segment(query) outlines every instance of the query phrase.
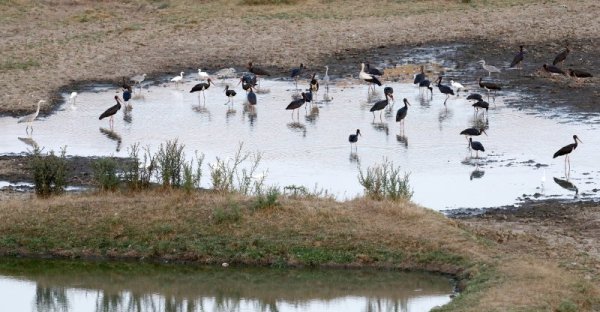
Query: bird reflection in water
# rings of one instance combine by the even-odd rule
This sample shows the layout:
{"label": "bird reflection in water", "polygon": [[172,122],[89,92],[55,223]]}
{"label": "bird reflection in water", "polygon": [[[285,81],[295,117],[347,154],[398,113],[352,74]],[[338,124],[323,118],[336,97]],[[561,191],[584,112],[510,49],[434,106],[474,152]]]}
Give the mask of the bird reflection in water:
{"label": "bird reflection in water", "polygon": [[379,92],[375,90],[369,90],[368,93],[367,99],[367,103],[372,103],[376,102],[380,100],[380,92]]}
{"label": "bird reflection in water", "polygon": [[486,117],[486,119],[482,119],[474,117],[470,121],[472,128],[488,130],[489,128],[489,121]]}
{"label": "bird reflection in water", "polygon": [[288,128],[296,132],[298,132],[302,133],[302,136],[305,137],[306,135],[306,126],[303,124],[299,122],[291,122],[287,124],[287,126]]}
{"label": "bird reflection in water", "polygon": [[567,190],[575,192],[574,197],[574,199],[576,199],[580,196],[578,194],[578,190],[577,186],[568,180],[565,180],[554,177],[555,178],[553,178],[556,184]]}
{"label": "bird reflection in water", "polygon": [[453,111],[448,109],[447,107],[440,109],[438,116],[439,126],[440,132],[442,129],[442,124],[447,120],[452,117],[453,113]]}
{"label": "bird reflection in water", "polygon": [[226,112],[226,121],[228,122],[231,117],[236,116],[234,115],[238,112],[234,109],[235,108],[229,107]]}
{"label": "bird reflection in water", "polygon": [[255,122],[257,118],[257,112],[256,107],[257,106],[246,103],[243,107],[243,113],[242,117],[244,121],[246,116],[247,116],[251,127],[253,127]]}
{"label": "bird reflection in water", "polygon": [[117,142],[116,151],[119,152],[121,147],[122,139],[122,137],[113,130],[100,127],[99,129],[101,133],[110,139]]}
{"label": "bird reflection in water", "polygon": [[310,112],[307,113],[307,115],[305,115],[305,120],[310,123],[313,124],[315,123],[319,116],[319,108],[315,105],[311,105]]}
{"label": "bird reflection in water", "polygon": [[378,122],[380,123],[374,122],[372,123],[371,123],[374,129],[380,132],[383,132],[387,135],[389,135],[389,127],[388,123],[384,122]]}
{"label": "bird reflection in water", "polygon": [[127,109],[123,110],[123,119],[125,123],[131,124],[132,122],[132,110],[130,109]]}
{"label": "bird reflection in water", "polygon": [[397,134],[396,137],[397,141],[402,144],[407,148],[408,148],[408,139],[406,135],[405,135],[402,130],[401,134]]}
{"label": "bird reflection in water", "polygon": [[478,165],[477,165],[475,169],[475,170],[470,173],[470,180],[477,179],[479,179],[483,177],[485,173],[485,171],[481,170],[480,169]]}
{"label": "bird reflection in water", "polygon": [[29,146],[30,146],[35,150],[39,149],[39,146],[35,140],[34,140],[30,137],[18,137],[18,140],[22,141],[24,143]]}
{"label": "bird reflection in water", "polygon": [[211,114],[207,107],[203,105],[199,105],[197,106],[192,106],[192,109],[193,111],[203,115],[207,115],[210,121]]}
{"label": "bird reflection in water", "polygon": [[349,155],[349,161],[352,163],[360,164],[360,159],[357,153],[358,152],[351,152]]}

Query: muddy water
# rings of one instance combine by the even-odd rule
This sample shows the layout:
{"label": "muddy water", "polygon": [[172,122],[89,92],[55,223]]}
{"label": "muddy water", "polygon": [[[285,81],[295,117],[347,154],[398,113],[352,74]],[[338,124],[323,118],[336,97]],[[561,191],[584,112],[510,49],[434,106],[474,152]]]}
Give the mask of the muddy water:
{"label": "muddy water", "polygon": [[452,292],[452,285],[447,277],[432,274],[389,271],[347,270],[289,270],[254,268],[169,266],[163,265],[137,264],[88,263],[68,261],[44,261],[3,259],[0,263],[0,300],[5,311],[223,311],[427,311],[434,307],[448,303]]}
{"label": "muddy water", "polygon": [[[26,151],[35,145],[56,150],[66,145],[69,155],[110,155],[127,156],[127,147],[137,142],[154,150],[164,141],[176,138],[185,145],[188,157],[196,151],[206,154],[205,167],[217,157],[232,156],[241,141],[246,151],[259,151],[264,154],[260,169],[266,171],[267,183],[281,186],[301,185],[326,189],[343,200],[363,193],[357,178],[359,167],[364,169],[388,159],[409,173],[415,202],[434,209],[499,206],[514,203],[523,197],[556,198],[595,197],[600,170],[597,160],[600,143],[597,127],[599,118],[595,115],[572,115],[557,111],[512,109],[508,102],[513,101],[528,101],[523,95],[505,92],[490,100],[491,107],[487,117],[476,117],[465,93],[450,98],[444,107],[444,97],[435,87],[433,96],[424,95],[413,85],[397,83],[385,84],[394,88],[396,100],[392,110],[374,116],[369,110],[375,100],[383,99],[382,87],[370,95],[366,86],[355,80],[340,80],[330,87],[326,102],[322,90],[317,94],[318,104],[300,108],[298,117],[285,110],[295,92],[293,82],[280,80],[263,80],[260,87],[268,93],[258,94],[258,103],[253,110],[244,106],[245,92],[238,86],[234,88],[238,93],[232,105],[227,105],[223,84],[237,85],[237,80],[220,80],[206,91],[205,98],[188,92],[196,82],[190,80],[179,86],[170,83],[144,87],[132,101],[133,109],[125,114],[123,109],[117,113],[112,131],[107,120],[98,120],[98,116],[114,103],[115,88],[96,87],[93,91],[80,93],[75,104],[64,104],[57,113],[33,122],[33,135],[26,134],[25,125],[16,123],[16,118],[0,118],[1,138],[0,153],[17,153]],[[466,140],[459,132],[475,125],[485,125],[488,136],[477,137],[487,150],[478,159],[471,157]],[[577,134],[584,142],[571,156],[570,186],[554,179],[566,180],[563,158],[552,159],[553,153],[561,147],[572,142],[572,134]],[[403,131],[395,121],[395,112],[402,104],[402,98],[407,98],[411,104]],[[361,130],[356,152],[352,152],[347,137],[357,129]],[[202,184],[210,186],[206,174]],[[300,86],[307,87],[308,81],[301,81]],[[476,91],[480,91],[478,87],[466,85]]]}

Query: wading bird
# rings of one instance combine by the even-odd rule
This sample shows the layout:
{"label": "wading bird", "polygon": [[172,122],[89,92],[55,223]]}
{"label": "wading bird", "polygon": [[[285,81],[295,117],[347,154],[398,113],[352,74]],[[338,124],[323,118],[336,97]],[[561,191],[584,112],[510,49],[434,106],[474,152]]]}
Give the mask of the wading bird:
{"label": "wading bird", "polygon": [[210,83],[211,84],[215,85],[209,77],[206,81],[207,82],[202,82],[195,85],[190,91],[190,93],[197,92],[195,91],[199,91],[201,92],[203,96],[204,102],[206,102],[205,96],[205,92],[204,91],[208,89],[210,87]]}
{"label": "wading bird", "polygon": [[264,69],[260,67],[255,67],[252,62],[249,62],[247,67],[248,71],[258,76],[270,76],[270,73]]}
{"label": "wading bird", "polygon": [[370,83],[369,88],[371,88],[371,84],[375,84],[379,86],[381,86],[381,82],[374,76],[375,75],[369,74],[364,71],[365,65],[363,62],[361,65],[361,70],[359,74],[359,78],[369,83]]}
{"label": "wading bird", "polygon": [[420,67],[420,73],[419,73],[414,76],[414,80],[413,83],[416,84],[420,84],[423,80],[427,79],[426,78],[424,71],[424,67],[422,64]]}
{"label": "wading bird", "polygon": [[558,74],[562,75],[566,75],[566,73],[561,69],[556,66],[552,65],[543,64],[543,68],[544,70],[552,75],[558,75]]}
{"label": "wading bird", "polygon": [[462,84],[454,81],[455,80],[450,80],[451,84],[452,87],[456,89],[457,95],[457,97],[460,90],[464,90],[465,88]]}
{"label": "wading bird", "polygon": [[309,88],[310,92],[312,92],[317,93],[319,89],[319,83],[317,79],[316,78],[316,73],[313,73],[310,83]]}
{"label": "wading bird", "polygon": [[252,105],[256,105],[257,103],[257,97],[255,93],[254,93],[252,88],[249,88],[249,91],[247,93],[247,99],[248,103]]}
{"label": "wading bird", "polygon": [[384,94],[387,95],[392,95],[392,99],[393,99],[393,95],[394,91],[393,88],[388,86],[389,87],[385,87],[384,90]]}
{"label": "wading bird", "polygon": [[29,134],[29,133],[28,129],[31,128],[31,133],[33,133],[33,130],[32,123],[37,117],[39,113],[41,104],[47,102],[44,100],[39,100],[37,104],[37,108],[35,112],[31,114],[21,117],[18,121],[18,123],[23,123],[23,122],[27,123],[26,129],[26,133]]}
{"label": "wading bird", "polygon": [[75,106],[76,102],[76,97],[77,99],[78,93],[76,92],[72,92],[70,95],[70,99],[69,97],[71,104],[71,106]]}
{"label": "wading bird", "polygon": [[352,150],[352,144],[355,144],[355,147],[357,151],[357,147],[356,144],[358,140],[358,136],[362,136],[360,130],[361,129],[357,129],[355,134],[350,134],[348,140],[351,146],[351,152]]}
{"label": "wading bird", "polygon": [[132,95],[132,91],[130,85],[129,87],[123,90],[123,92],[122,97],[124,101],[124,105],[126,108],[127,109],[131,109],[132,107],[129,101],[131,99]]}
{"label": "wading bird", "polygon": [[369,74],[377,76],[382,76],[384,73],[380,70],[376,68],[372,67],[371,68],[369,62],[365,63],[366,71]]}
{"label": "wading bird", "polygon": [[243,90],[248,91],[248,89],[255,87],[257,83],[257,76],[254,74],[250,73],[246,73],[240,78],[240,82],[238,82],[238,86],[241,82]]}
{"label": "wading bird", "polygon": [[489,107],[489,103],[485,101],[481,100],[480,100],[471,105],[475,108],[474,109],[476,114],[478,114],[479,109],[485,109],[485,113],[484,114],[488,112]]}
{"label": "wading bird", "polygon": [[[570,163],[569,154],[574,151],[577,147],[578,146],[578,142],[583,143],[577,136],[578,135],[573,135],[574,143],[567,145],[558,150],[553,156],[553,158],[554,158],[565,155],[565,172],[570,172]],[[567,168],[567,163],[568,165],[568,171]]]}
{"label": "wading bird", "polygon": [[499,73],[501,72],[500,69],[492,65],[486,65],[485,60],[481,60],[477,62],[482,65],[482,67],[483,69],[487,71],[488,71],[488,76],[490,76],[492,72]]}
{"label": "wading bird", "polygon": [[171,82],[175,82],[175,83],[177,87],[180,82],[181,82],[183,78],[184,72],[180,72],[180,75],[176,76],[171,79]]}
{"label": "wading bird", "polygon": [[431,83],[430,80],[426,79],[423,79],[419,84],[419,90],[421,93],[421,88],[425,87],[430,90],[431,96],[433,91],[433,88],[431,87]]}
{"label": "wading bird", "polygon": [[295,68],[293,68],[290,75],[293,80],[294,78],[296,89],[297,90],[298,90],[297,83],[299,78],[302,73],[303,69],[305,68],[303,63],[301,63],[299,67]]}
{"label": "wading bird", "polygon": [[198,79],[202,81],[205,81],[210,78],[210,75],[206,72],[202,71],[201,68],[198,68]]}
{"label": "wading bird", "polygon": [[[522,65],[522,63],[524,59],[524,55],[525,53],[523,49],[523,45],[520,45],[519,47],[520,51],[515,55],[509,67],[512,68],[513,68],[519,65]],[[521,66],[518,67],[521,68]]]}
{"label": "wading bird", "polygon": [[[475,150],[476,152],[476,158],[478,158],[478,152],[480,151],[484,152],[485,150],[483,146],[480,142],[476,141],[473,141],[472,138],[469,138],[469,142],[470,144],[471,150]],[[472,154],[472,151],[471,152]]]}
{"label": "wading bird", "polygon": [[396,117],[396,122],[402,122],[402,128],[404,128],[404,120],[407,115],[408,110],[408,106],[406,105],[410,105],[410,104],[406,98],[403,99],[404,105],[404,106],[397,110]]}
{"label": "wading bird", "polygon": [[114,122],[113,118],[116,113],[120,110],[121,106],[121,104],[118,96],[113,97],[116,101],[118,103],[104,111],[99,117],[99,121],[106,117],[110,117],[109,120],[109,124],[110,128],[113,128]]}
{"label": "wading bird", "polygon": [[385,94],[385,99],[377,102],[371,107],[370,112],[372,112],[375,120],[375,111],[381,111],[380,114],[380,121],[382,118],[383,109],[389,104],[389,99],[392,98],[393,100],[393,95],[389,94]]}
{"label": "wading bird", "polygon": [[237,94],[235,90],[231,90],[229,89],[229,85],[226,85],[225,90],[225,94],[228,98],[228,102],[226,104],[232,103],[233,105],[233,99],[236,95]]}
{"label": "wading bird", "polygon": [[568,43],[563,51],[556,55],[555,59],[553,61],[553,65],[556,65],[560,63],[562,64],[570,52],[570,50],[568,45]]}
{"label": "wading bird", "polygon": [[144,74],[138,75],[136,75],[130,78],[130,80],[134,82],[135,85],[138,85],[139,83],[140,93],[141,91],[141,82],[143,82],[145,80],[146,76],[145,72]]}
{"label": "wading bird", "polygon": [[466,99],[469,100],[474,100],[478,101],[483,99],[481,95],[482,94],[475,93],[471,93],[473,94],[469,94]]}
{"label": "wading bird", "polygon": [[[484,133],[487,137],[487,133],[486,133],[484,128],[478,128],[480,129],[474,128],[468,128],[460,132],[460,135],[465,135],[465,137],[467,140],[468,142],[469,137],[482,135],[480,134]],[[470,148],[470,143],[469,146]]]}
{"label": "wading bird", "polygon": [[[306,99],[306,95],[303,91],[301,94],[301,98],[299,99],[293,100],[286,108],[286,110],[292,110],[292,120],[293,118],[293,111],[299,108],[303,105],[304,105],[307,100]],[[297,112],[298,117],[299,119],[299,109]]]}
{"label": "wading bird", "polygon": [[452,89],[449,86],[441,84],[442,78],[442,76],[441,75],[438,79],[437,86],[440,92],[447,95],[447,96],[444,102],[444,105],[446,105],[446,102],[450,95],[454,95],[454,93]]}
{"label": "wading bird", "polygon": [[479,79],[479,86],[482,88],[486,89],[488,93],[488,101],[489,99],[489,93],[490,91],[494,91],[494,100],[496,91],[501,90],[502,90],[501,86],[498,85],[498,84],[490,82],[483,82],[481,76]]}

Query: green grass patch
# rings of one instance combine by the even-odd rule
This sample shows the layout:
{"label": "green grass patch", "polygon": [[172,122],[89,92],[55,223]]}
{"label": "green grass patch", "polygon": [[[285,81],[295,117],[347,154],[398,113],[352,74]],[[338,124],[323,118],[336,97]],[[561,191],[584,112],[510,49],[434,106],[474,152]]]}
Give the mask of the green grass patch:
{"label": "green grass patch", "polygon": [[40,67],[41,64],[38,61],[30,59],[25,60],[21,60],[15,59],[10,58],[10,59],[3,61],[5,62],[0,63],[0,71],[21,70],[29,70],[27,69],[33,68]]}

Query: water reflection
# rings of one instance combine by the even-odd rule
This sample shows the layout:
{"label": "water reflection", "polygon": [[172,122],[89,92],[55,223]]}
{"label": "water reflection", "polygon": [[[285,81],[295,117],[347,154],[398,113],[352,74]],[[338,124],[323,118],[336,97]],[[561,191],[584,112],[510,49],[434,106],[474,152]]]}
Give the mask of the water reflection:
{"label": "water reflection", "polygon": [[349,155],[349,159],[351,163],[355,163],[360,164],[360,159],[357,153],[352,151],[352,145],[351,147],[351,151]]}
{"label": "water reflection", "polygon": [[18,137],[18,140],[22,141],[24,143],[29,146],[30,146],[34,149],[38,149],[39,147],[39,146],[35,140],[31,137]]}
{"label": "water reflection", "polygon": [[424,311],[449,302],[452,288],[448,279],[438,275],[392,271],[350,270],[285,270],[254,268],[233,268],[181,266],[164,266],[134,263],[80,263],[73,261],[56,261],[16,260],[10,259],[0,263],[0,290],[5,292],[8,287],[19,291],[17,298],[22,299],[3,298],[3,307],[10,311],[28,310],[33,302],[37,311],[263,311],[364,311]]}
{"label": "water reflection", "polygon": [[403,132],[400,133],[402,134],[397,134],[396,137],[397,141],[402,144],[407,148],[408,148],[408,140],[407,136],[403,134]]}
{"label": "water reflection", "polygon": [[485,173],[485,171],[479,169],[479,166],[477,165],[475,170],[473,170],[470,174],[470,180],[477,179],[479,179],[483,177]]}
{"label": "water reflection", "polygon": [[295,132],[297,132],[302,133],[303,137],[306,137],[306,125],[299,122],[291,122],[287,124],[287,127]]}
{"label": "water reflection", "polygon": [[123,110],[123,120],[124,120],[126,124],[127,122],[128,124],[132,123],[132,110],[130,109],[127,109]]}
{"label": "water reflection", "polygon": [[244,120],[247,115],[251,128],[253,127],[257,117],[257,110],[255,105],[252,105],[247,103],[243,105],[243,109],[242,120]]}
{"label": "water reflection", "polygon": [[554,182],[564,189],[574,192],[574,197],[576,200],[579,196],[578,193],[580,192],[579,191],[576,185],[570,181],[569,180],[565,180],[555,177],[553,178]]}
{"label": "water reflection", "polygon": [[373,122],[372,125],[374,129],[378,131],[383,132],[387,135],[389,135],[389,126],[387,122],[378,122],[380,123]]}
{"label": "water reflection", "polygon": [[99,129],[101,133],[110,139],[117,142],[116,149],[117,152],[119,152],[121,147],[122,139],[122,137],[112,129],[108,129],[100,127]]}
{"label": "water reflection", "polygon": [[319,108],[315,105],[311,105],[310,112],[306,115],[305,116],[305,120],[310,123],[313,124],[315,124],[319,116]]}

